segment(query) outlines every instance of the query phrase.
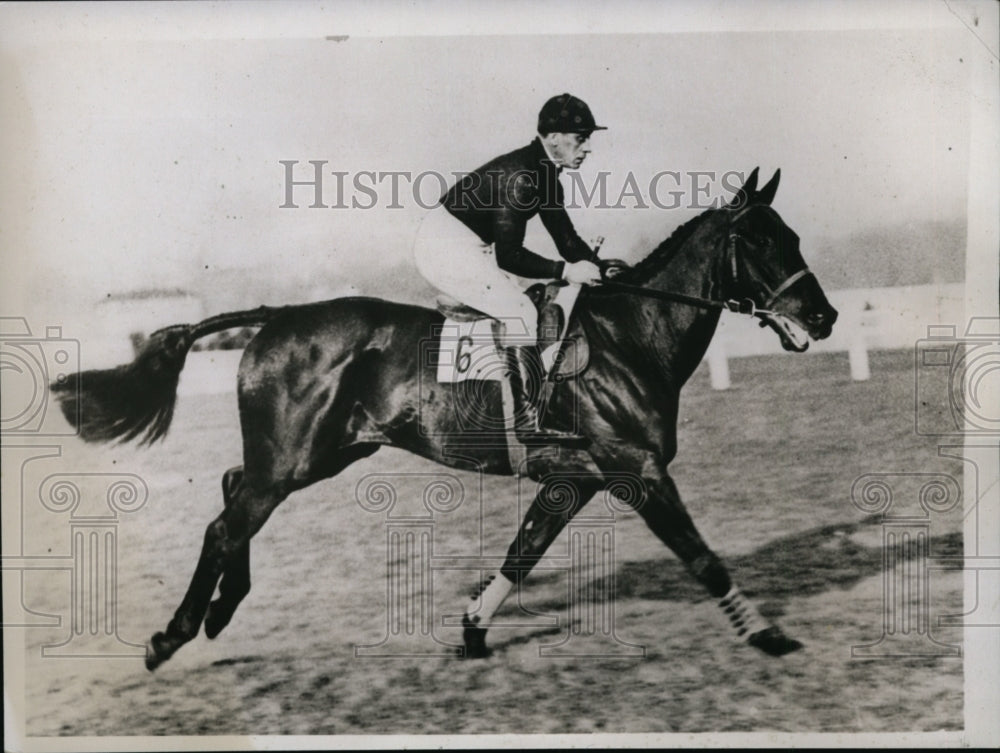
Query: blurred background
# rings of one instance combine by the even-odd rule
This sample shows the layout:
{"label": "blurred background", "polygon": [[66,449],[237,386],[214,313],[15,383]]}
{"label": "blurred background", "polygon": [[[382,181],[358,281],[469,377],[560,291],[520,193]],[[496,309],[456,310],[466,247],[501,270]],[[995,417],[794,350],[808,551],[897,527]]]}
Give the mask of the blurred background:
{"label": "blurred background", "polygon": [[[530,35],[385,36],[348,34],[329,13],[313,33],[257,38],[209,25],[203,35],[183,37],[124,6],[114,11],[89,10],[56,26],[23,24],[4,39],[2,91],[5,112],[2,228],[5,277],[2,315],[27,317],[34,326],[61,325],[64,336],[82,340],[84,365],[103,365],[130,357],[132,342],[158,326],[261,304],[279,305],[360,293],[430,305],[434,296],[410,260],[414,234],[425,207],[442,192],[436,177],[411,183],[420,173],[466,171],[533,139],[537,110],[548,97],[567,90],[587,101],[602,125],[577,179],[587,190],[606,180],[607,200],[601,207],[580,205],[570,211],[583,238],[606,237],[603,254],[635,261],[739,181],[721,176],[761,168],[762,181],[781,167],[783,179],[774,206],[801,238],[803,254],[825,287],[844,310],[837,336],[858,329],[863,313],[876,340],[899,347],[932,322],[960,316],[965,263],[970,93],[967,30],[944,10],[925,8],[894,29]],[[313,187],[286,184],[315,178],[309,160],[322,160],[324,208],[313,208]],[[541,253],[556,253],[537,220],[526,244]],[[769,349],[776,339],[727,321],[739,334]],[[394,197],[391,179],[358,174],[404,172]],[[290,190],[297,208],[282,207]]]}

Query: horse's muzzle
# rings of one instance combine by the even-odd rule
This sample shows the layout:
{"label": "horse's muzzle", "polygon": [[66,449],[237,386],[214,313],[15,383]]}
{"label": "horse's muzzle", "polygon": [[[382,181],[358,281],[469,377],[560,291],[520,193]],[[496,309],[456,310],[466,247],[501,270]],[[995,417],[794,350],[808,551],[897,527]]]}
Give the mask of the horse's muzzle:
{"label": "horse's muzzle", "polygon": [[831,307],[827,307],[826,311],[815,312],[808,314],[805,318],[806,327],[810,336],[817,340],[825,339],[831,335],[833,327],[838,318],[838,312]]}

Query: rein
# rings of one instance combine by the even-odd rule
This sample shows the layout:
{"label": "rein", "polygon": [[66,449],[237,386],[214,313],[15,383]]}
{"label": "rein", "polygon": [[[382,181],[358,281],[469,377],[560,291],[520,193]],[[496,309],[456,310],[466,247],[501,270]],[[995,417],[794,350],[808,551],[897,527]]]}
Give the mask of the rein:
{"label": "rein", "polygon": [[752,300],[748,299],[739,300],[733,299],[722,301],[697,297],[674,292],[661,291],[640,286],[606,280],[600,285],[602,289],[672,302],[678,302],[709,310],[726,310],[747,315],[766,314],[775,315],[775,312],[757,308]]}
{"label": "rein", "polygon": [[[789,276],[773,292],[766,283],[762,283],[769,295],[763,307],[758,307],[751,298],[719,300],[698,297],[675,292],[663,291],[615,281],[611,278],[623,269],[614,263],[601,265],[602,282],[601,287],[608,290],[660,300],[682,303],[709,310],[726,310],[743,315],[779,317],[784,315],[770,308],[787,290],[804,277],[813,274],[809,268],[805,267]],[[737,283],[739,279],[737,244],[742,238],[738,233],[730,232],[727,254],[731,261],[732,283]],[[745,209],[732,219],[734,223],[746,209]]]}

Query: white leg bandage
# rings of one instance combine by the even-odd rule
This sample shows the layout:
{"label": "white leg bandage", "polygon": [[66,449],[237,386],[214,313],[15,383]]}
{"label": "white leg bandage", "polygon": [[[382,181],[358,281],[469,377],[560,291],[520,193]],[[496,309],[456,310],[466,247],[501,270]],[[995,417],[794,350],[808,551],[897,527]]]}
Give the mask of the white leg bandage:
{"label": "white leg bandage", "polygon": [[474,596],[471,604],[465,613],[480,627],[485,628],[489,626],[493,617],[513,588],[513,583],[500,574],[491,574],[481,586],[478,595]]}
{"label": "white leg bandage", "polygon": [[741,640],[748,640],[754,634],[769,627],[769,623],[761,616],[755,607],[742,593],[737,587],[733,586],[729,591],[719,602],[719,606],[723,611],[736,635]]}

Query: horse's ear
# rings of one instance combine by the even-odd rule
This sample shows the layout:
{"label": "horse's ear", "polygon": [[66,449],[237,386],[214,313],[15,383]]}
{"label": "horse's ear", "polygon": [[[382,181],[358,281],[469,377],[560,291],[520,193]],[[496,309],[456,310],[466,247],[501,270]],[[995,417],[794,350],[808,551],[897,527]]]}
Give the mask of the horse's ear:
{"label": "horse's ear", "polygon": [[775,195],[780,179],[781,172],[779,167],[770,180],[757,194],[754,198],[755,203],[770,205]]}
{"label": "horse's ear", "polygon": [[754,197],[758,180],[759,167],[755,167],[749,177],[730,202],[728,206],[734,209],[738,209],[748,205],[749,201]]}

